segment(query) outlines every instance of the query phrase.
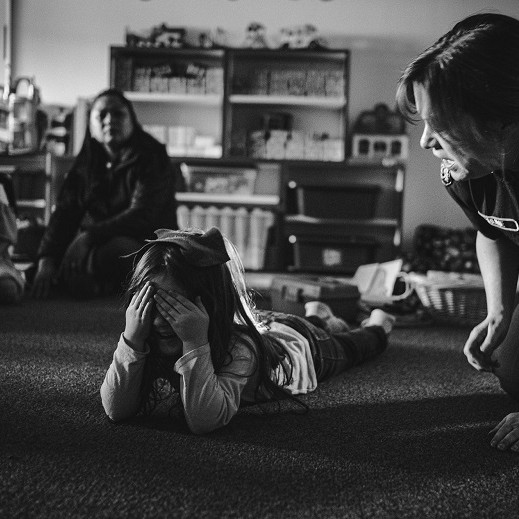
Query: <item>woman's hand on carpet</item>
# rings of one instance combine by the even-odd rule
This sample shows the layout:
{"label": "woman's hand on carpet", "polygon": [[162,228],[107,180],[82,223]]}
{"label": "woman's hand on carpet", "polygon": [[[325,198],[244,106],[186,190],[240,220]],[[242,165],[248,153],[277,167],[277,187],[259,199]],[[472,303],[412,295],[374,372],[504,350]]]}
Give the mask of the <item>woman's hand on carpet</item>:
{"label": "woman's hand on carpet", "polygon": [[489,432],[489,434],[494,434],[490,442],[492,447],[495,447],[500,450],[505,450],[509,449],[515,452],[519,452],[519,412],[514,413],[510,413]]}
{"label": "woman's hand on carpet", "polygon": [[134,294],[126,310],[126,323],[123,335],[125,339],[134,349],[143,350],[145,342],[149,335],[151,326],[151,312],[153,301],[154,287],[148,282],[138,291]]}
{"label": "woman's hand on carpet", "polygon": [[87,259],[92,246],[90,237],[87,232],[82,232],[76,236],[76,237],[69,246],[62,260],[60,268],[60,275],[67,281],[78,275],[85,270]]}
{"label": "woman's hand on carpet", "polygon": [[31,296],[37,299],[45,299],[49,296],[51,288],[56,282],[57,272],[58,270],[53,259],[48,257],[41,257],[38,263],[37,271],[34,278],[31,292]]}
{"label": "woman's hand on carpet", "polygon": [[491,316],[487,316],[487,318],[472,329],[466,342],[463,350],[468,361],[473,367],[479,371],[487,371],[492,372],[495,367],[497,367],[497,362],[491,359],[492,354],[497,348],[505,337],[510,323],[501,316],[495,317]]}

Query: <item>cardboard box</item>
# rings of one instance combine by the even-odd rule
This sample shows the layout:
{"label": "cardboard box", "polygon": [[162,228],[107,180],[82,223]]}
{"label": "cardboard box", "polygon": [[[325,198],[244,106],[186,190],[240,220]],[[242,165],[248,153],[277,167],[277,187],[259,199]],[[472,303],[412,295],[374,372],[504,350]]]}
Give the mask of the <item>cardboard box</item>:
{"label": "cardboard box", "polygon": [[273,278],[271,286],[272,310],[303,316],[305,313],[304,304],[310,301],[322,301],[330,306],[334,314],[348,321],[354,321],[357,315],[360,296],[357,286],[334,278],[304,275],[296,276],[279,275]]}

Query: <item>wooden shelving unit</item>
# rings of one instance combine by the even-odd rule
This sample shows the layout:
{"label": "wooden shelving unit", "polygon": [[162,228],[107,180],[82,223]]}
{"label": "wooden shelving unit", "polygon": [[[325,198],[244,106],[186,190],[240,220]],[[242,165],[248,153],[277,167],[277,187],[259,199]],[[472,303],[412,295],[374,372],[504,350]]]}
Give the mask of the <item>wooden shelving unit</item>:
{"label": "wooden shelving unit", "polygon": [[[204,225],[219,224],[228,229],[230,214],[240,229],[234,237],[241,245],[247,269],[310,271],[349,274],[362,262],[391,260],[399,250],[402,231],[402,208],[405,166],[396,162],[363,162],[348,160],[349,142],[348,124],[350,52],[344,49],[305,50],[273,49],[157,49],[114,46],[110,48],[110,84],[126,92],[144,126],[166,144],[181,180],[180,163],[222,174],[222,167],[231,177],[244,168],[253,168],[259,171],[254,189],[246,192],[194,192],[180,184],[176,197],[182,221]],[[369,205],[370,214],[341,213],[341,203],[337,202],[337,215],[329,208],[336,191],[349,198],[350,207],[358,202],[355,197],[373,195],[368,204],[360,200],[362,211]],[[320,205],[328,210],[323,216],[301,204],[307,189],[324,188]],[[270,228],[260,241],[266,249],[264,258],[258,259],[259,246],[253,237],[260,215]],[[193,144],[195,139],[212,147],[210,152]],[[243,218],[249,219],[243,238]]]}

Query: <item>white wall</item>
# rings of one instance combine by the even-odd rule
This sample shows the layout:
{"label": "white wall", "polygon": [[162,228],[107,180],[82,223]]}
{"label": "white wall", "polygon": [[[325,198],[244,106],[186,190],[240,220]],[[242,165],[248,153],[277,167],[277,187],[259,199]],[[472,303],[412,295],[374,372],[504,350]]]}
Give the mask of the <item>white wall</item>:
{"label": "white wall", "polygon": [[[13,0],[13,76],[28,75],[35,77],[45,103],[74,104],[77,96],[90,96],[109,85],[109,45],[124,44],[125,27],[138,32],[163,22],[169,25],[204,30],[221,27],[228,31],[230,44],[240,45],[249,22],[258,21],[266,25],[268,38],[274,44],[280,27],[313,22],[332,46],[352,49],[350,100],[350,122],[354,121],[360,111],[370,109],[376,102],[384,102],[393,107],[395,86],[401,71],[409,61],[462,18],[481,10],[491,10],[519,17],[519,0],[235,0]],[[428,223],[457,227],[469,225],[464,215],[447,196],[440,185],[438,161],[418,147],[420,127],[409,128],[411,143],[404,206],[404,243],[408,245],[417,224]]]}

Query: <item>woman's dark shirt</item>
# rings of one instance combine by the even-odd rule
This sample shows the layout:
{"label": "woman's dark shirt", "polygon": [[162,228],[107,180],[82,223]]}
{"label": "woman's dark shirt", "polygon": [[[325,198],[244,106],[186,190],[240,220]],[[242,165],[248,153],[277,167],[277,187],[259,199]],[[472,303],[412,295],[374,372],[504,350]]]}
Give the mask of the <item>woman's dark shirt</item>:
{"label": "woman's dark shirt", "polygon": [[177,229],[174,171],[164,145],[139,128],[122,151],[118,162],[110,163],[108,156],[95,142],[92,146],[93,153],[80,153],[66,176],[53,213],[39,248],[39,257],[50,256],[60,261],[69,245],[79,231],[87,231],[94,245],[102,243],[115,236],[126,236],[141,241],[154,237],[153,232],[159,228]]}
{"label": "woman's dark shirt", "polygon": [[477,230],[487,237],[494,240],[504,236],[519,247],[519,172],[508,171],[502,172],[498,171],[480,178],[452,183],[447,190],[454,200],[458,203]]}

